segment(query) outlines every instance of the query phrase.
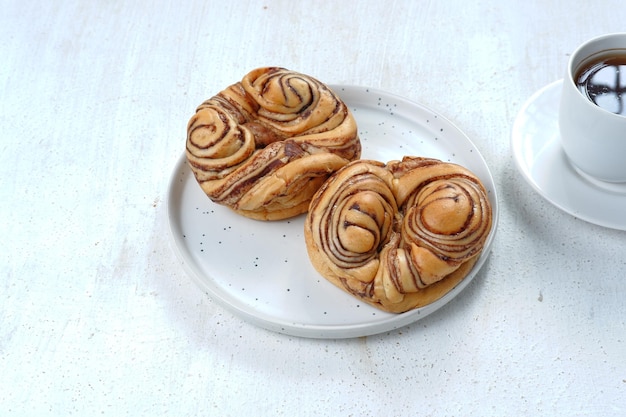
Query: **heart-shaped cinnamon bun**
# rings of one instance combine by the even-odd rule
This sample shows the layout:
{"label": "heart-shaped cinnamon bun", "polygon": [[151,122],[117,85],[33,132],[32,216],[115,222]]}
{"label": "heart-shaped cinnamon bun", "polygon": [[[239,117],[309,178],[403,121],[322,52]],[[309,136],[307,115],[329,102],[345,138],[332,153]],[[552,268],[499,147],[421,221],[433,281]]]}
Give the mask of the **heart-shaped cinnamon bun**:
{"label": "heart-shaped cinnamon bun", "polygon": [[241,214],[254,219],[275,220],[287,218],[306,212],[312,196],[331,173],[360,157],[361,147],[354,118],[345,104],[330,88],[312,77],[282,68],[266,67],[251,71],[242,79],[201,104],[188,123],[186,146],[187,160],[200,186],[212,201],[229,207]]}
{"label": "heart-shaped cinnamon bun", "polygon": [[318,272],[334,284],[366,302],[386,311],[399,313],[429,304],[445,295],[467,275],[481,253],[492,226],[492,210],[486,190],[479,179],[465,167],[433,159],[416,157],[406,157],[401,161],[392,161],[386,164],[370,160],[361,160],[350,163],[331,176],[313,197],[305,223],[305,236],[308,253],[312,263]]}

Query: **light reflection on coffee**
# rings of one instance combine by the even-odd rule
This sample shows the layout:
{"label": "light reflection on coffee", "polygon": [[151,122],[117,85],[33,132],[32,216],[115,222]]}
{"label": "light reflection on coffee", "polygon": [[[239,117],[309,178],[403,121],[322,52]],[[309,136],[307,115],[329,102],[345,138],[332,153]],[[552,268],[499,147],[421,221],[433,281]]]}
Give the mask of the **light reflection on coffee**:
{"label": "light reflection on coffee", "polygon": [[610,112],[626,116],[626,50],[612,50],[601,54],[597,54],[582,63],[575,75],[576,84],[581,93],[598,106]]}

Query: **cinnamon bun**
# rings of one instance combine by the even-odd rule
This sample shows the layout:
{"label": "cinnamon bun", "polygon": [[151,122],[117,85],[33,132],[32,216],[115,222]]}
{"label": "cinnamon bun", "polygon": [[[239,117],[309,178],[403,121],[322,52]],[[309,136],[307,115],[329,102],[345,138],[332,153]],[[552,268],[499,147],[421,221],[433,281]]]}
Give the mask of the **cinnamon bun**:
{"label": "cinnamon bun", "polygon": [[187,125],[186,155],[189,165],[202,189],[212,201],[229,207],[240,214],[254,219],[273,220],[289,218],[307,211],[311,197],[331,174],[360,156],[361,146],[354,117],[345,104],[329,87],[310,76],[278,67],[266,67],[253,70],[244,76],[242,80],[228,87],[200,105]]}
{"label": "cinnamon bun", "polygon": [[492,210],[486,190],[480,180],[471,172],[462,166],[433,159],[416,157],[404,157],[402,161],[392,161],[386,164],[370,160],[361,160],[350,163],[333,174],[316,193],[311,202],[305,223],[305,241],[310,260],[318,272],[331,282],[358,298],[385,311],[399,313],[429,304],[445,295],[467,275],[482,251],[492,226]]}

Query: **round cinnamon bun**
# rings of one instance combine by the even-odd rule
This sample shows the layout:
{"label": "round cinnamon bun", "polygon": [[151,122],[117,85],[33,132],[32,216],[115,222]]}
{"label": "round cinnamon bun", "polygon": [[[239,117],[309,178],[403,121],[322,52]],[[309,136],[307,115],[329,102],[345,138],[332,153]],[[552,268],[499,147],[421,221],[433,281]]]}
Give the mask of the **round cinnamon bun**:
{"label": "round cinnamon bun", "polygon": [[331,282],[360,299],[385,311],[399,313],[429,304],[445,295],[467,275],[481,253],[492,226],[492,210],[486,190],[479,179],[465,167],[433,159],[416,157],[404,157],[402,161],[392,161],[386,164],[370,160],[353,161],[339,170],[328,179],[313,197],[305,223],[305,241],[311,262],[318,272]]}
{"label": "round cinnamon bun", "polygon": [[247,217],[264,220],[284,219],[306,212],[312,196],[331,173],[360,157],[361,147],[354,118],[345,104],[330,88],[312,77],[282,68],[268,67],[254,70],[245,75],[242,80],[228,87],[200,105],[187,124],[186,157],[196,179],[203,190],[212,201],[229,207]]}

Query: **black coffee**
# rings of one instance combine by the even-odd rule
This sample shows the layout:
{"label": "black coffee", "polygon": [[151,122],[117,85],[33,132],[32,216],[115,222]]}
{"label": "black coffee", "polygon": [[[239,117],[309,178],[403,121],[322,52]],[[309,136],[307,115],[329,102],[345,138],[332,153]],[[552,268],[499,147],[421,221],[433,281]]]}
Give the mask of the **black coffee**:
{"label": "black coffee", "polygon": [[604,54],[600,54],[583,62],[575,75],[575,81],[580,91],[592,102],[602,108],[610,112],[626,116],[626,50],[620,50],[618,51],[608,51]]}

